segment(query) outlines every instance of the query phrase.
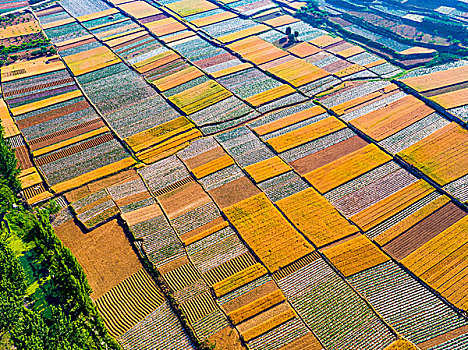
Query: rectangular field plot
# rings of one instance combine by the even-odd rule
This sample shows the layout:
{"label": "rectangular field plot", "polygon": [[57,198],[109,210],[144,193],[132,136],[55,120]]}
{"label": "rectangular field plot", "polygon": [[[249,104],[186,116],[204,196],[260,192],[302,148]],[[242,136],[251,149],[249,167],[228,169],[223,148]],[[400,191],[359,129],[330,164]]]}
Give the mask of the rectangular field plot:
{"label": "rectangular field plot", "polygon": [[[327,263],[320,258],[316,258],[315,260],[302,267],[278,275],[276,279],[279,286],[300,316],[316,335],[323,345],[333,349],[352,348],[355,344],[359,344],[360,349],[383,349],[396,338],[387,327],[357,293],[349,287]],[[369,327],[373,329],[372,334],[361,330]]]}
{"label": "rectangular field plot", "polygon": [[313,251],[312,246],[305,241],[281,215],[277,209],[271,204],[264,194],[259,194],[224,210],[225,214],[243,238],[260,258],[270,271],[275,271]]}

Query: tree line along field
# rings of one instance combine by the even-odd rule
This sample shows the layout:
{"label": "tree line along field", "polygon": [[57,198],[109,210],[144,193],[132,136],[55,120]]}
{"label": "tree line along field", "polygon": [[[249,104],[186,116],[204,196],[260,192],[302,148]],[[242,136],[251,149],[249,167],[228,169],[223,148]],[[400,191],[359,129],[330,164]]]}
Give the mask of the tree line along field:
{"label": "tree line along field", "polygon": [[[25,56],[0,68],[1,84],[2,165],[0,183],[6,199],[2,205],[2,273],[15,313],[0,325],[5,348],[36,349],[51,347],[44,333],[59,342],[73,328],[76,334],[62,349],[250,349],[267,350],[320,349],[464,349],[468,343],[466,249],[468,186],[466,96],[468,66],[464,60],[407,72],[374,53],[307,20],[300,13],[301,4],[293,1],[252,0],[222,1],[64,0],[34,5],[14,18],[0,23],[0,37],[9,45],[32,35],[44,38],[51,50],[37,57]],[[35,331],[24,326],[33,317],[42,323]],[[14,293],[14,272],[26,276]],[[62,256],[72,262],[72,270],[58,263]],[[27,229],[17,229],[24,216]],[[29,342],[22,337],[25,333],[34,335]],[[0,310],[11,310],[9,303]]]}

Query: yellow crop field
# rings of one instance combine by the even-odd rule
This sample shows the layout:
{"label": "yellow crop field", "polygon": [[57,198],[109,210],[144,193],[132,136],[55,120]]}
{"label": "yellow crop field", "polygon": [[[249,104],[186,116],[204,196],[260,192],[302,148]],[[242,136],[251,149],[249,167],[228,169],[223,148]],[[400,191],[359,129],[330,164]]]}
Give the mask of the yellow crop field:
{"label": "yellow crop field", "polygon": [[277,27],[279,27],[290,24],[300,21],[300,20],[296,18],[289,15],[283,15],[281,16],[272,18],[265,21],[263,22],[266,24],[276,28]]}
{"label": "yellow crop field", "polygon": [[429,241],[401,261],[408,269],[437,291],[445,298],[459,309],[465,309],[468,305],[468,296],[466,295],[464,287],[467,283],[468,277],[464,271],[468,268],[468,216],[466,216]]}
{"label": "yellow crop field", "polygon": [[121,62],[120,58],[119,58],[108,48],[104,46],[101,46],[94,49],[68,56],[64,58],[65,61],[73,73],[77,76],[87,73]]}
{"label": "yellow crop field", "polygon": [[251,266],[213,285],[213,289],[217,297],[220,297],[227,294],[232,291],[260,277],[266,275],[267,271],[263,265],[258,263]]}
{"label": "yellow crop field", "polygon": [[213,80],[210,80],[172,96],[169,99],[188,115],[189,115],[218,102],[232,95],[233,94]]}
{"label": "yellow crop field", "polygon": [[410,342],[406,340],[397,340],[383,350],[418,350],[418,348]]}
{"label": "yellow crop field", "polygon": [[441,185],[449,183],[467,174],[468,172],[468,131],[464,129],[453,121],[452,123],[433,133],[427,137],[399,153],[400,156],[407,162],[413,165]]}
{"label": "yellow crop field", "polygon": [[268,199],[265,194],[261,193],[237,203],[223,210],[225,214],[242,237],[266,266],[271,273],[275,271],[314,251],[314,249],[289,223],[273,205]]}
{"label": "yellow crop field", "polygon": [[270,29],[269,27],[261,24],[256,26],[242,30],[223,36],[217,39],[223,43],[229,43],[246,37],[264,32]]}
{"label": "yellow crop field", "polygon": [[19,180],[21,184],[21,188],[24,189],[42,183],[42,178],[41,178],[39,173],[35,167],[31,167],[31,168],[21,171],[18,176]]}
{"label": "yellow crop field", "polygon": [[216,9],[219,7],[211,3],[206,0],[183,0],[181,1],[173,2],[166,5],[166,7],[177,13],[179,16],[185,17],[204,12]]}
{"label": "yellow crop field", "polygon": [[351,220],[359,226],[363,231],[367,231],[408,207],[429,194],[435,191],[435,188],[423,180],[419,180],[408,186],[380,201],[351,217]]}
{"label": "yellow crop field", "polygon": [[1,68],[1,81],[6,82],[33,76],[36,75],[43,74],[67,68],[59,58],[59,56],[52,56],[50,57],[45,57],[33,60],[15,63]]}
{"label": "yellow crop field", "polygon": [[337,53],[338,55],[344,57],[344,58],[348,58],[363,52],[365,51],[362,47],[355,45],[353,46]]}
{"label": "yellow crop field", "polygon": [[168,139],[152,147],[145,150],[141,151],[136,154],[137,158],[146,164],[150,164],[172,155],[189,145],[191,141],[192,141],[203,136],[201,132],[197,129],[193,128],[182,133]]}
{"label": "yellow crop field", "polygon": [[164,296],[155,283],[143,268],[141,269],[100,297],[96,301],[96,306],[103,318],[109,331],[114,337],[119,336],[134,325],[141,320],[164,302]]}
{"label": "yellow crop field", "polygon": [[468,104],[468,88],[464,88],[466,89],[462,89],[434,96],[429,98],[440,105],[446,109],[450,109],[466,105]]}
{"label": "yellow crop field", "polygon": [[391,259],[378,248],[366,237],[362,235],[360,235],[335,246],[325,249],[322,251],[335,267],[347,277],[370,268],[378,265]]}
{"label": "yellow crop field", "polygon": [[37,33],[39,33],[41,29],[37,21],[28,21],[30,22],[25,22],[14,25],[7,26],[0,31],[0,39],[5,39],[10,38]]}
{"label": "yellow crop field", "polygon": [[292,309],[284,312],[271,318],[256,326],[242,333],[241,334],[246,342],[266,332],[282,324],[291,319],[296,317],[296,312]]}
{"label": "yellow crop field", "polygon": [[423,75],[420,76],[403,79],[402,82],[414,89],[420,92],[423,92],[448,86],[462,83],[468,81],[468,66],[459,67]]}
{"label": "yellow crop field", "polygon": [[197,167],[192,170],[194,176],[198,179],[202,178],[215,172],[234,164],[234,160],[228,155],[224,155],[224,156]]}
{"label": "yellow crop field", "polygon": [[314,107],[295,113],[274,121],[257,127],[252,129],[259,135],[264,135],[278,130],[297,123],[311,118],[326,112],[326,110],[320,106],[314,106]]}
{"label": "yellow crop field", "polygon": [[146,22],[145,27],[152,33],[157,36],[162,36],[178,32],[187,29],[187,27],[173,18],[167,18],[156,21],[147,23]]}
{"label": "yellow crop field", "polygon": [[166,91],[175,87],[204,75],[199,69],[193,66],[189,67],[171,75],[167,76],[163,78],[152,81],[153,84],[161,91]]}
{"label": "yellow crop field", "polygon": [[79,90],[75,90],[63,94],[58,96],[55,96],[34,102],[32,103],[17,107],[11,109],[11,113],[16,116],[43,108],[62,102],[70,100],[74,98],[82,96],[82,92]]}
{"label": "yellow crop field", "polygon": [[364,115],[351,121],[350,123],[375,140],[380,141],[390,136],[429,115],[435,111],[423,102],[412,95],[408,95],[382,108]]}
{"label": "yellow crop field", "polygon": [[306,174],[305,177],[310,183],[322,193],[325,193],[383,164],[392,160],[392,157],[383,152],[376,146],[371,144],[370,144],[364,147],[328,164]]}
{"label": "yellow crop field", "polygon": [[290,86],[285,84],[280,86],[279,86],[263,92],[252,96],[245,99],[245,101],[251,104],[252,106],[257,107],[269,102],[271,102],[277,99],[291,94],[296,91]]}
{"label": "yellow crop field", "polygon": [[333,37],[330,35],[323,35],[319,37],[310,41],[313,44],[321,48],[324,48],[329,46],[343,41],[343,39],[339,37]]}
{"label": "yellow crop field", "polygon": [[218,23],[219,22],[237,17],[237,15],[231,12],[223,12],[218,14],[217,14],[197,19],[191,21],[191,24],[196,25],[194,26],[201,27],[206,26],[212,24]]}
{"label": "yellow crop field", "polygon": [[306,42],[302,42],[288,49],[289,52],[301,58],[304,58],[320,52],[322,51],[322,50],[313,45],[310,44]]}
{"label": "yellow crop field", "polygon": [[79,187],[87,183],[92,181],[109,175],[117,172],[121,170],[129,167],[135,164],[136,162],[133,158],[129,157],[119,161],[105,166],[84,174],[76,177],[70,180],[65,181],[51,187],[54,192],[59,193],[67,191],[71,189]]}
{"label": "yellow crop field", "polygon": [[228,314],[229,317],[235,325],[251,317],[256,315],[269,308],[285,300],[285,297],[282,291],[279,289],[248,304]]}
{"label": "yellow crop field", "polygon": [[185,240],[184,236],[180,236],[184,244],[188,246],[189,245],[194,243],[216,232],[220,231],[220,230],[229,226],[229,223],[226,221],[222,221],[222,222],[198,234],[194,236],[188,237]]}
{"label": "yellow crop field", "polygon": [[374,239],[375,242],[382,246],[386,244],[414,225],[430,215],[434,212],[439,209],[451,200],[446,196],[442,196],[425,206],[408,217],[398,223]]}
{"label": "yellow crop field", "polygon": [[246,166],[245,169],[254,180],[257,184],[258,183],[268,179],[280,175],[293,169],[277,156],[268,159],[251,165]]}
{"label": "yellow crop field", "polygon": [[162,12],[145,1],[132,1],[134,2],[129,2],[118,6],[121,10],[138,19],[156,15]]}
{"label": "yellow crop field", "polygon": [[276,202],[277,206],[296,227],[300,231],[314,244],[319,247],[323,246],[356,233],[359,231],[357,227],[351,224],[322,196],[313,189],[309,188]]}
{"label": "yellow crop field", "polygon": [[10,115],[6,104],[4,100],[0,98],[0,122],[3,128],[4,136],[6,138],[7,138],[20,134],[20,132],[13,119]]}
{"label": "yellow crop field", "polygon": [[304,60],[296,58],[292,60],[267,69],[267,71],[276,76],[290,83],[295,87],[299,87],[320,79],[330,75],[331,74],[322,69]]}
{"label": "yellow crop field", "polygon": [[345,128],[347,126],[335,117],[330,117],[325,119],[279,136],[266,140],[278,153],[283,152],[303,144]]}
{"label": "yellow crop field", "polygon": [[365,68],[357,64],[353,64],[355,65],[350,66],[339,71],[334,73],[335,76],[342,78],[359,72],[365,70]]}
{"label": "yellow crop field", "polygon": [[154,127],[148,130],[139,133],[124,139],[135,152],[138,152],[151,146],[162,142],[182,132],[193,128],[194,124],[190,122],[187,118],[183,116],[167,122]]}
{"label": "yellow crop field", "polygon": [[234,51],[239,54],[245,59],[250,61],[257,65],[277,59],[289,55],[286,51],[282,50],[274,45],[256,36],[251,36],[228,45],[228,47]]}

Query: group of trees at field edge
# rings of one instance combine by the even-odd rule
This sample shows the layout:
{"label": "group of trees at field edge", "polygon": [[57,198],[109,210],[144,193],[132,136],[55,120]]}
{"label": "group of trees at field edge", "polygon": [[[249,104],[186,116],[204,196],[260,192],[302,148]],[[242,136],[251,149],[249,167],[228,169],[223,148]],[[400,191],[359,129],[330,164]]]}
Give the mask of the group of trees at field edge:
{"label": "group of trees at field edge", "polygon": [[[0,124],[0,349],[36,350],[55,349],[59,350],[108,349],[120,349],[118,343],[109,335],[101,318],[89,296],[91,290],[82,269],[68,248],[64,247],[55,234],[49,218],[54,206],[50,205],[40,209],[29,210],[19,197],[20,185],[17,176],[19,171],[14,153],[3,136],[3,131]],[[20,260],[8,244],[12,236],[18,237],[27,244],[32,243],[35,262],[47,271],[53,285],[52,289],[46,299],[49,303],[47,307],[48,312],[38,311],[33,308],[34,301],[27,298],[25,271]]]}

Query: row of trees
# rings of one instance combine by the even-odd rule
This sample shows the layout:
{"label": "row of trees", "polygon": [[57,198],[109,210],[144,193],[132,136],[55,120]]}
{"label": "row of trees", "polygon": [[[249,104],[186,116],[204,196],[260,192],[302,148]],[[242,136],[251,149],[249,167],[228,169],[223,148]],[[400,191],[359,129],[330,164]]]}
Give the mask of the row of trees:
{"label": "row of trees", "polygon": [[[83,270],[68,248],[63,245],[56,235],[49,219],[53,206],[32,210],[25,207],[19,198],[20,184],[17,177],[19,171],[14,153],[3,136],[3,132],[0,125],[0,339],[8,343],[4,348],[11,348],[32,350],[55,349],[59,350],[108,349],[120,349],[118,343],[109,335],[101,318],[89,296],[91,290]],[[19,238],[26,244],[33,247],[34,263],[41,267],[51,279],[53,288],[46,291],[51,294],[46,296],[48,312],[39,311],[32,307],[34,300],[30,302],[26,296],[26,282],[24,269],[18,257],[10,248],[8,242],[13,238]]]}

